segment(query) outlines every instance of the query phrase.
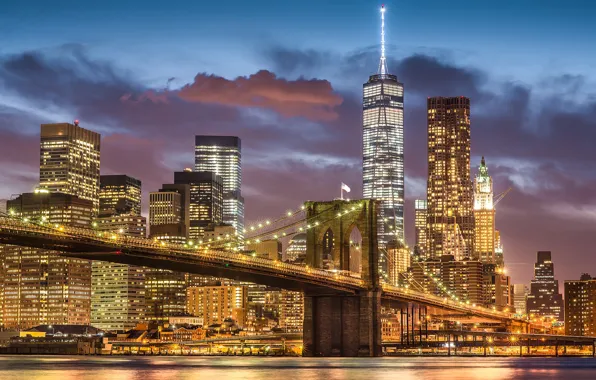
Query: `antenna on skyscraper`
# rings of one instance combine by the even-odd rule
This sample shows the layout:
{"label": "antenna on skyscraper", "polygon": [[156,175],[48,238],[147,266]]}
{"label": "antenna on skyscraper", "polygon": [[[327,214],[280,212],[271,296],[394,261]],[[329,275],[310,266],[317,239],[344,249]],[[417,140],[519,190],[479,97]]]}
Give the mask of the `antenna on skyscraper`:
{"label": "antenna on skyscraper", "polygon": [[384,15],[386,10],[383,3],[380,10],[381,14],[381,55],[378,73],[384,76],[387,72],[386,60],[385,53],[385,40],[384,19]]}

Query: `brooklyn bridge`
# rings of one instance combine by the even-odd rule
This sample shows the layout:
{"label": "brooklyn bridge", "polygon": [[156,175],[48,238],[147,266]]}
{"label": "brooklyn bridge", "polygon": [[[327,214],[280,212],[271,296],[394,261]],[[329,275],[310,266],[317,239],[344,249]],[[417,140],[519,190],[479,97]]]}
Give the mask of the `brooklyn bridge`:
{"label": "brooklyn bridge", "polygon": [[[400,312],[401,344],[421,343],[428,334],[428,320],[463,323],[470,325],[488,324],[504,333],[532,333],[532,326],[527,320],[517,318],[511,313],[477,305],[453,296],[446,289],[444,295],[430,294],[416,288],[415,284],[389,284],[380,276],[379,265],[381,252],[377,238],[379,202],[372,200],[335,200],[327,202],[306,202],[301,209],[273,221],[260,224],[247,232],[252,240],[281,237],[301,232],[307,235],[306,266],[250,256],[242,253],[232,237],[178,244],[100,231],[93,228],[82,228],[59,225],[43,219],[35,220],[16,218],[9,214],[0,214],[0,243],[40,248],[58,251],[64,256],[134,265],[227,278],[304,292],[303,355],[308,356],[382,356],[381,309],[388,306]],[[324,237],[330,230],[333,234],[335,243],[330,256],[336,270],[323,269]],[[358,251],[359,272],[354,269],[350,237],[355,228],[360,232],[362,241]]]}

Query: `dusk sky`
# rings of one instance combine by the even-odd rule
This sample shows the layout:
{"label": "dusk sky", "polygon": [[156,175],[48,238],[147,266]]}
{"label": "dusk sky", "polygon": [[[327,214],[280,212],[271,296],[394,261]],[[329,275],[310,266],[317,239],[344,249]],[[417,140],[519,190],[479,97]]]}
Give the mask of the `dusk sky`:
{"label": "dusk sky", "polygon": [[[309,200],[328,200],[338,196],[341,181],[352,187],[352,197],[361,197],[362,85],[378,68],[380,32],[379,3],[359,0],[245,1],[210,2],[202,1],[17,1],[9,0],[0,2],[0,199],[34,189],[39,179],[39,124],[80,119],[80,126],[102,133],[102,174],[127,174],[142,180],[145,194],[173,181],[173,171],[194,165],[194,134],[238,135],[242,139],[243,187],[248,222],[276,216]],[[497,228],[501,231],[506,263],[514,283],[530,282],[537,250],[553,250],[556,279],[577,279],[583,271],[596,275],[596,131],[596,49],[596,5],[591,1],[511,0],[498,1],[461,0],[456,2],[403,0],[386,2],[386,34],[389,69],[405,86],[406,227],[408,244],[413,245],[413,202],[426,194],[426,96],[467,96],[471,98],[472,170],[473,176],[484,154],[498,194],[512,185],[513,189],[497,208]]]}

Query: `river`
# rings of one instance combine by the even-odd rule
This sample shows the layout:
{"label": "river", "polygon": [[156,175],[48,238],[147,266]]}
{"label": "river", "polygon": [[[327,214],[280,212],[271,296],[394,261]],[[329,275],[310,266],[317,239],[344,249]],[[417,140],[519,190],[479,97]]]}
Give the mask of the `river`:
{"label": "river", "polygon": [[326,380],[379,379],[407,380],[414,379],[432,380],[437,379],[463,380],[470,379],[490,380],[521,379],[570,379],[575,380],[596,379],[596,359],[590,358],[493,358],[431,357],[402,358],[397,357],[375,358],[335,358],[209,357],[94,357],[69,356],[0,356],[0,380],[28,379],[65,380],[107,379],[112,380],[180,380],[195,379],[218,380],[228,379],[307,380],[322,379]]}

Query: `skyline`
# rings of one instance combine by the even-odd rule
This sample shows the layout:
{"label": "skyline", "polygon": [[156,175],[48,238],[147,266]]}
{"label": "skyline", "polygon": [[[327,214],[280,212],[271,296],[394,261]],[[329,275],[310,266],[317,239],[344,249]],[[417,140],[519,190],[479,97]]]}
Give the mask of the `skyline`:
{"label": "skyline", "polygon": [[[316,47],[296,50],[271,46],[268,64],[254,64],[213,72],[198,60],[194,73],[175,73],[175,56],[170,57],[172,74],[158,66],[153,82],[138,74],[130,76],[122,70],[147,70],[142,50],[124,53],[138,57],[136,62],[127,61],[95,46],[65,45],[53,48],[41,40],[34,55],[21,55],[8,45],[1,58],[0,81],[7,92],[0,96],[0,146],[5,153],[1,160],[3,191],[2,198],[31,190],[37,183],[38,124],[81,119],[81,126],[103,134],[102,174],[126,174],[141,179],[145,194],[168,182],[172,171],[192,167],[194,134],[232,134],[245,139],[244,170],[247,221],[280,214],[307,199],[334,198],[342,180],[360,194],[361,115],[359,92],[363,81],[378,68],[377,15],[374,3],[358,8],[368,44],[351,53]],[[583,77],[549,74],[540,83],[520,82],[519,78],[506,82],[467,60],[430,53],[434,47],[412,51],[428,55],[413,55],[400,48],[395,17],[407,18],[397,4],[387,4],[388,71],[397,74],[408,94],[405,107],[406,223],[408,245],[413,246],[413,200],[425,194],[425,125],[424,96],[471,96],[472,106],[472,173],[484,154],[498,193],[513,185],[514,190],[499,204],[496,223],[503,236],[506,260],[514,283],[529,283],[536,250],[552,250],[555,264],[565,257],[567,262],[557,267],[557,279],[577,279],[590,255],[595,180],[589,166],[594,154],[589,143],[596,114],[596,104],[587,91],[593,79],[587,71]],[[206,98],[192,91],[199,85],[218,90],[222,80],[205,74],[196,78],[193,87],[190,75],[205,72],[232,80],[237,75],[252,75],[262,68],[274,71],[226,83],[242,86],[246,95],[232,100],[226,90]],[[333,67],[351,79],[340,81],[337,72],[325,75],[326,67]],[[257,93],[268,101],[256,107],[251,98]],[[328,12],[323,7],[311,9],[317,19]],[[173,76],[170,93],[160,91]],[[320,81],[296,80],[300,74]],[[92,27],[77,38],[90,38]],[[537,108],[542,98],[552,101]],[[559,99],[553,96],[558,87],[561,91]],[[587,54],[586,64],[595,60]],[[304,137],[304,129],[313,137]],[[273,196],[264,200],[262,194]]]}

